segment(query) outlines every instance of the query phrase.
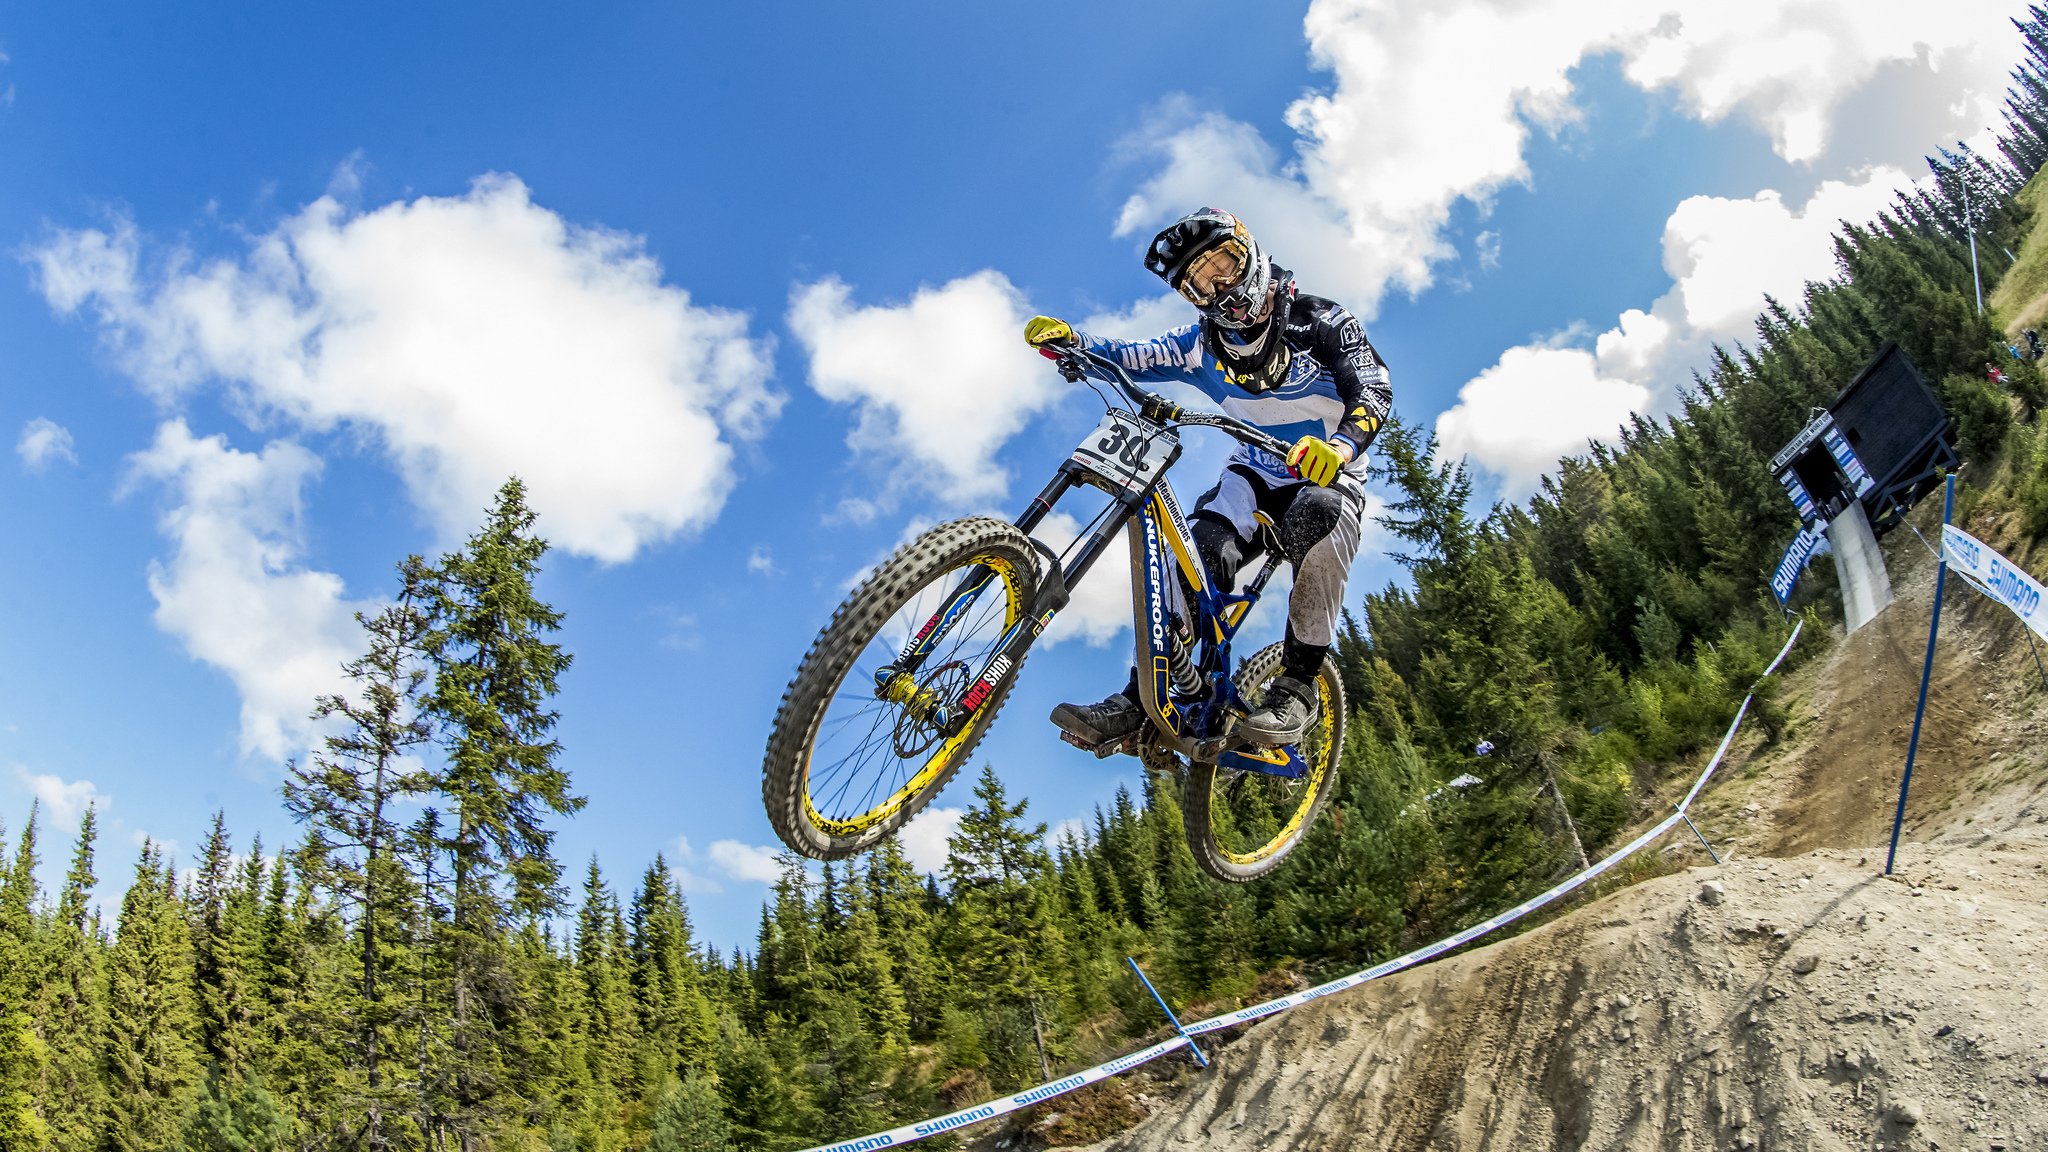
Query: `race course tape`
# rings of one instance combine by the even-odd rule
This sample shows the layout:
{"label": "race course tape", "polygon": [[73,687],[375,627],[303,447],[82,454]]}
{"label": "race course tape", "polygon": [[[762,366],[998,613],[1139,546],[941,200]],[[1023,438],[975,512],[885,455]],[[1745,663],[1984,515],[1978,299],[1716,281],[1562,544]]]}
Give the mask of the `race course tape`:
{"label": "race course tape", "polygon": [[[1673,814],[1611,854],[1545,892],[1454,935],[1356,973],[1298,992],[1184,1026],[1187,1035],[1198,1035],[1258,1020],[1398,972],[1468,943],[1556,901],[1612,868],[1675,826],[1722,761],[1752,701],[1755,689],[1753,685],[1708,764]],[[1015,1112],[1145,1064],[1190,1043],[1185,1036],[1178,1036],[1066,1077],[962,1110],[874,1134],[813,1147],[805,1152],[858,1152],[901,1145]],[[1800,620],[1778,655],[1758,678],[1758,683],[1772,674],[1787,656],[1804,626]]]}

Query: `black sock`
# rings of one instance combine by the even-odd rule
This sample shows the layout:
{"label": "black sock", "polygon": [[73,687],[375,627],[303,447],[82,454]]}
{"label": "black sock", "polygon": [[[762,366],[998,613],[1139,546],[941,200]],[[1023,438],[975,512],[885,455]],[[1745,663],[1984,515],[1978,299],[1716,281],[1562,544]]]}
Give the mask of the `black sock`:
{"label": "black sock", "polygon": [[1290,629],[1283,643],[1282,674],[1304,683],[1312,683],[1319,673],[1329,649],[1327,645],[1310,645],[1297,640]]}

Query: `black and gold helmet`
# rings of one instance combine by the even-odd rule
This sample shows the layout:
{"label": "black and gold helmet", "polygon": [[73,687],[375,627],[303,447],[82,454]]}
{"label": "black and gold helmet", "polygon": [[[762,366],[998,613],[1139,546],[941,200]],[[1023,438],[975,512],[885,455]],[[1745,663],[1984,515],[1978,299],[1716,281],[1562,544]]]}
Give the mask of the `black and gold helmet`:
{"label": "black and gold helmet", "polygon": [[1157,234],[1147,250],[1144,264],[1219,326],[1238,330],[1263,321],[1267,294],[1272,282],[1271,264],[1242,222],[1228,212],[1206,207],[1183,217]]}

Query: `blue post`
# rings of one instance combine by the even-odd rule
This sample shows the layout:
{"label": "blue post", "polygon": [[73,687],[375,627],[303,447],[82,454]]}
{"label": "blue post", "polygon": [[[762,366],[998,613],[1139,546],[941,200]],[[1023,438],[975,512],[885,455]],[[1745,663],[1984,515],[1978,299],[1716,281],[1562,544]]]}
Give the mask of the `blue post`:
{"label": "blue post", "polygon": [[1695,835],[1717,865],[1722,862],[1706,839],[1690,819],[1685,810],[1674,803],[1674,808],[1678,810],[1682,820]]}
{"label": "blue post", "polygon": [[1190,1034],[1185,1029],[1143,972],[1132,958],[1127,957],[1127,962],[1153,996],[1174,1027],[1187,1042],[1189,1047],[1200,1067],[1207,1069],[1208,1062]]}
{"label": "blue post", "polygon": [[[1886,876],[1892,873],[1906,806],[1909,786],[1928,693],[1946,575],[1945,539],[1938,555],[1937,579],[1928,641],[1918,702],[1898,801],[1885,870]],[[1947,476],[1943,524],[1949,524],[1953,512],[1954,490],[1954,476],[1952,472]]]}

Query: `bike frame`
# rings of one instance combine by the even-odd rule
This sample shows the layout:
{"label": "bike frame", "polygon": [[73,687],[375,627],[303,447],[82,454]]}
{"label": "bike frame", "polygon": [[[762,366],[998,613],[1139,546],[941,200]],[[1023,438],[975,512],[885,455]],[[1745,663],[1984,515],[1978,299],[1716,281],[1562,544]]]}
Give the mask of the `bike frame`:
{"label": "bike frame", "polygon": [[[1072,381],[1088,373],[1118,386],[1135,410],[1113,409],[1012,523],[1029,535],[1077,486],[1099,487],[1114,504],[1063,565],[1047,545],[1034,541],[1047,558],[1047,577],[1034,602],[1001,639],[992,655],[941,722],[949,736],[967,725],[1020,663],[1025,652],[1067,603],[1072,589],[1128,525],[1139,689],[1160,745],[1199,761],[1229,760],[1234,767],[1296,777],[1307,769],[1293,749],[1230,750],[1225,732],[1230,715],[1245,711],[1231,674],[1230,644],[1280,562],[1279,548],[1270,546],[1261,569],[1241,593],[1222,593],[1211,584],[1179,501],[1165,475],[1182,452],[1175,426],[1208,426],[1283,457],[1288,445],[1245,423],[1217,413],[1189,412],[1136,385],[1115,361],[1077,348],[1061,355],[1060,370]],[[996,575],[979,565],[965,574],[896,660],[877,674],[877,688],[900,675],[912,675]],[[1177,639],[1203,679],[1198,692],[1175,692],[1171,646]],[[1189,626],[1187,637],[1171,636],[1176,620]]]}

